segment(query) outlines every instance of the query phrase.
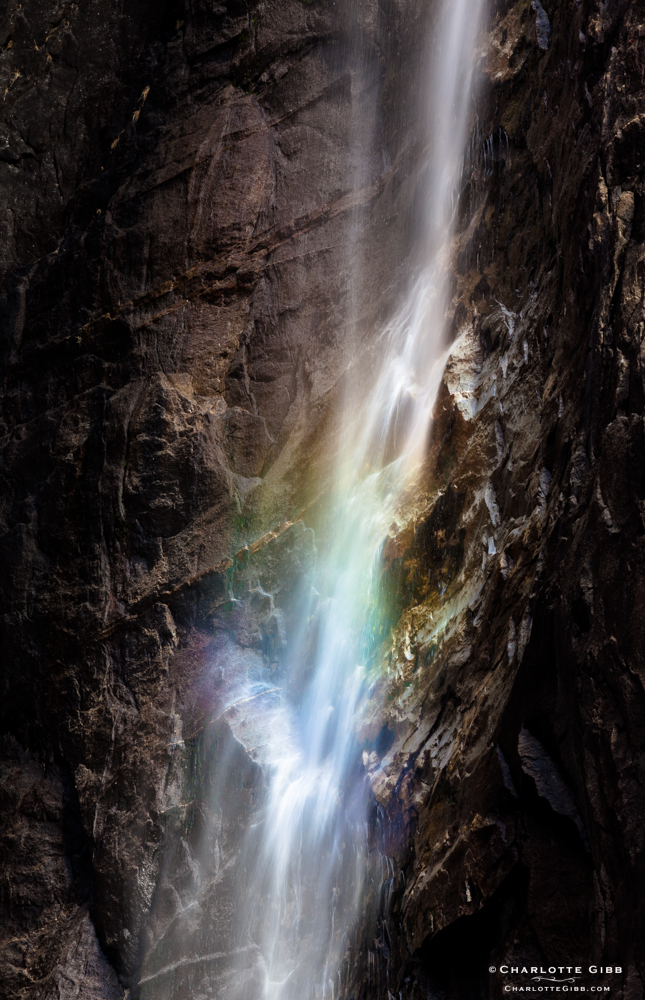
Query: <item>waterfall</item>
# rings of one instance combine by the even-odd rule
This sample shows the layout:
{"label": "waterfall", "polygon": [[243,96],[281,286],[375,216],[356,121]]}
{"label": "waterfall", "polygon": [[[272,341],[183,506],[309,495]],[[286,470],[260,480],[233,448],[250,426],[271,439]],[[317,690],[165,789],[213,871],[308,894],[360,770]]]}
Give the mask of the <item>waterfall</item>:
{"label": "waterfall", "polygon": [[[239,942],[255,942],[261,954],[261,992],[245,979],[241,960],[235,993],[243,1000],[260,995],[265,1000],[334,1000],[339,994],[341,965],[363,894],[367,787],[365,774],[357,768],[357,749],[353,740],[354,718],[366,686],[366,661],[378,592],[380,548],[407,489],[411,486],[426,452],[431,416],[446,358],[445,317],[448,255],[471,109],[474,58],[483,0],[446,0],[441,10],[434,58],[428,75],[426,120],[428,151],[423,180],[426,191],[423,260],[404,305],[378,336],[379,371],[367,399],[349,391],[344,401],[334,503],[335,538],[321,568],[319,607],[308,609],[315,619],[316,640],[309,682],[298,710],[281,713],[278,741],[267,765],[270,777],[267,800],[258,828],[250,832],[245,854],[250,877],[240,904]],[[291,654],[296,668],[305,651],[296,648]],[[347,381],[360,387],[359,375]]]}
{"label": "waterfall", "polygon": [[[405,300],[390,321],[371,338],[370,352],[378,360],[367,390],[360,356],[354,361],[343,403],[334,472],[333,537],[320,563],[315,591],[302,606],[302,641],[292,643],[285,675],[277,691],[265,682],[237,693],[241,702],[265,693],[261,759],[266,781],[241,847],[226,965],[215,994],[225,1000],[336,1000],[343,995],[344,964],[365,895],[369,782],[354,735],[356,717],[369,684],[368,658],[378,632],[380,559],[383,544],[427,453],[432,413],[448,351],[445,326],[449,259],[459,185],[472,108],[475,51],[484,0],[444,0],[438,7],[434,47],[422,95],[426,152],[421,181],[424,190],[421,258]],[[217,764],[220,774],[237,765],[220,757]],[[159,987],[165,968],[146,977]],[[165,969],[175,969],[169,953]],[[203,852],[212,849],[205,834]],[[223,795],[224,778],[215,783]],[[176,957],[176,967],[190,960]],[[190,902],[181,913],[192,912]]]}

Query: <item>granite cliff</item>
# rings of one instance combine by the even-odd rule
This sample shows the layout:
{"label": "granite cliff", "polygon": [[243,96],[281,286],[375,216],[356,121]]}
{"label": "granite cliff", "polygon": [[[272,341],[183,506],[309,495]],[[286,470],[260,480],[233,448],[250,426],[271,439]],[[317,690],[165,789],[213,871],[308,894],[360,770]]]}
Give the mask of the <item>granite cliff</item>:
{"label": "granite cliff", "polygon": [[[276,679],[333,522],[325,505],[339,394],[371,366],[375,332],[404,292],[418,245],[417,210],[422,161],[415,90],[429,47],[432,6],[415,0],[207,2],[54,4],[48,0],[11,1],[0,22],[0,209],[1,225],[0,583],[3,645],[0,987],[2,996],[38,1000],[231,995],[226,963],[237,846],[262,786],[262,699],[218,711],[231,676],[262,667]],[[346,997],[502,997],[503,980],[489,966],[594,963],[624,968],[611,994],[631,1000],[643,997],[643,755],[645,736],[643,615],[645,466],[643,459],[645,201],[645,3],[625,0],[492,3],[478,63],[480,83],[460,195],[450,318],[455,342],[442,382],[424,474],[383,549],[384,628],[374,665],[374,687],[356,732],[373,795],[369,903],[348,961]],[[229,786],[217,789],[212,761],[231,760]]]}

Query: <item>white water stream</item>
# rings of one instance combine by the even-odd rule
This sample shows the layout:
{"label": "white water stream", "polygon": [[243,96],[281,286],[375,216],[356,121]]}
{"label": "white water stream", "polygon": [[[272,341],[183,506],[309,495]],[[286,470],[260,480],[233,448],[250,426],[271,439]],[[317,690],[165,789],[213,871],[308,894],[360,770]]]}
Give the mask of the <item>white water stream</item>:
{"label": "white water stream", "polygon": [[[400,311],[378,335],[379,370],[368,399],[361,396],[361,377],[347,379],[355,387],[345,400],[336,471],[335,538],[321,570],[321,600],[316,611],[317,641],[307,688],[298,709],[283,702],[273,724],[275,741],[268,763],[269,785],[264,809],[244,848],[247,883],[239,907],[239,958],[234,991],[239,1000],[335,1000],[341,992],[343,957],[360,910],[364,891],[367,789],[353,737],[354,720],[365,689],[363,660],[370,627],[370,611],[377,597],[380,551],[401,499],[414,481],[426,453],[432,413],[446,358],[445,320],[449,259],[457,192],[471,115],[475,50],[485,0],[444,0],[435,34],[436,42],[426,82],[427,161],[423,177],[425,191],[424,256],[415,282]],[[249,949],[254,953],[254,972],[249,974]],[[294,660],[306,654],[296,649]]]}

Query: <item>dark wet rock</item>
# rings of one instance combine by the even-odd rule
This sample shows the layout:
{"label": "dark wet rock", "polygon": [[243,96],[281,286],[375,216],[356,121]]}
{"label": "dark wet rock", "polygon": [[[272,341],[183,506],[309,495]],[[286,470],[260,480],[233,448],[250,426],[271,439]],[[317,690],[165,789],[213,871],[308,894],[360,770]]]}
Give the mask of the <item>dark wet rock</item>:
{"label": "dark wet rock", "polygon": [[[108,999],[130,988],[156,999],[230,988],[228,954],[239,841],[261,793],[267,718],[279,725],[276,682],[302,620],[316,625],[313,563],[332,530],[324,504],[333,418],[343,386],[348,316],[353,315],[366,378],[371,370],[370,337],[397,302],[415,249],[419,172],[414,76],[424,51],[426,4],[358,3],[355,16],[324,3],[284,2],[260,5],[96,4],[65,8],[34,1],[8,6],[0,25],[2,346],[0,587],[3,653],[2,972],[7,997]],[[493,9],[480,65],[484,78],[460,196],[450,327],[456,338],[438,401],[428,462],[406,521],[391,527],[382,565],[387,611],[381,674],[359,727],[374,798],[370,829],[372,885],[352,964],[354,996],[502,996],[488,965],[594,961],[629,969],[611,995],[636,1000],[643,992],[643,579],[643,470],[644,46],[641,3],[511,3]],[[225,753],[235,764],[221,813],[212,761]],[[309,667],[304,661],[290,695],[299,698]]]}
{"label": "dark wet rock", "polygon": [[532,0],[532,6],[536,16],[536,26],[539,49],[546,50],[548,45],[551,28],[549,17],[539,0]]}
{"label": "dark wet rock", "polygon": [[89,912],[92,878],[90,845],[83,826],[72,777],[63,766],[45,768],[31,755],[6,737],[0,774],[1,813],[0,840],[2,867],[0,899],[2,933],[0,943],[3,996],[20,998],[36,996],[45,1000],[90,1000],[95,997],[116,1000],[123,992],[112,967],[101,950]]}
{"label": "dark wet rock", "polygon": [[571,789],[562,776],[557,766],[544,747],[528,730],[522,727],[518,740],[518,751],[523,771],[534,780],[538,794],[547,800],[555,812],[568,817],[575,823],[583,839],[586,840],[586,834]]}

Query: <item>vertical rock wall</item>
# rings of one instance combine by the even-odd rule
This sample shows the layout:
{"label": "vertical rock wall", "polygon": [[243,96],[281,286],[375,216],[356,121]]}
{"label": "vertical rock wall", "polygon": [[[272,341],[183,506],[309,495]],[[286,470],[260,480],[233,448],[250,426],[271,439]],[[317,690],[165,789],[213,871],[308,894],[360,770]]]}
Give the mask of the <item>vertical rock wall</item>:
{"label": "vertical rock wall", "polygon": [[[208,849],[224,872],[262,779],[259,703],[218,716],[217,706],[238,678],[279,670],[324,532],[325,453],[354,331],[369,366],[370,335],[398,300],[414,244],[420,148],[415,87],[430,11],[417,2],[334,4],[266,0],[258,5],[171,3],[146,6],[10,4],[1,20],[2,374],[0,577],[3,645],[2,980],[6,996],[106,998],[136,987],[151,997],[223,988],[217,956],[231,922],[226,877],[202,890],[195,883],[195,852]],[[384,550],[384,580],[393,632],[376,658],[374,692],[361,725],[373,790],[374,921],[359,930],[354,996],[502,995],[489,965],[596,960],[630,969],[619,986],[628,1000],[642,996],[641,754],[643,715],[640,627],[642,462],[642,16],[641,4],[498,2],[481,52],[483,82],[462,185],[451,319],[456,345],[446,371],[425,476]],[[208,761],[226,751],[236,760],[229,810],[214,821]],[[183,922],[184,902],[197,897],[208,920]],[[198,940],[191,969],[174,970]]]}
{"label": "vertical rock wall", "polygon": [[[11,996],[48,996],[60,981],[81,982],[70,954],[101,955],[93,930],[126,986],[138,983],[142,961],[179,905],[175,887],[167,904],[163,887],[176,838],[181,845],[200,808],[193,794],[206,745],[229,738],[211,725],[222,687],[279,661],[288,636],[291,599],[310,573],[314,545],[298,514],[322,491],[320,447],[344,363],[349,318],[364,312],[364,328],[374,327],[405,256],[405,225],[410,185],[400,167],[412,161],[410,114],[394,129],[384,121],[398,74],[405,79],[410,46],[398,47],[419,28],[420,12],[366,5],[356,10],[296,1],[255,6],[195,4],[61,6],[9,4],[2,21],[2,405],[2,491],[1,566],[6,818],[3,865],[3,979]],[[21,792],[41,769],[42,796],[60,804],[35,810],[56,848],[43,876],[52,891],[29,904],[30,843],[14,831],[32,815]],[[61,775],[65,774],[74,819],[83,833],[87,885],[77,900],[64,833]],[[107,997],[115,976],[101,957],[94,986],[89,973],[81,995]],[[355,261],[370,259],[359,303],[351,289]],[[172,878],[180,893],[187,877],[180,864]],[[242,773],[258,771],[240,747]]]}
{"label": "vertical rock wall", "polygon": [[384,882],[375,865],[382,915],[362,938],[376,976],[375,995],[400,985],[452,996],[503,996],[505,984],[532,986],[530,977],[490,974],[489,967],[620,966],[624,972],[575,980],[610,988],[613,995],[643,996],[641,804],[639,766],[643,734],[642,655],[639,650],[643,479],[640,339],[641,333],[642,178],[638,134],[642,111],[642,7],[580,4],[500,7],[487,43],[486,70],[490,83],[479,123],[481,146],[465,172],[454,306],[458,340],[446,370],[425,489],[425,514],[402,520],[386,547],[388,590],[397,595],[400,619],[382,656],[382,669],[365,722],[365,738],[389,734],[368,765],[379,808],[379,851],[397,859]]}

